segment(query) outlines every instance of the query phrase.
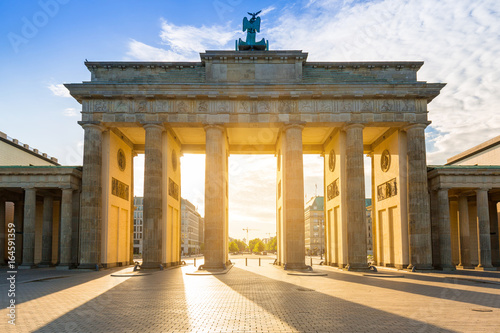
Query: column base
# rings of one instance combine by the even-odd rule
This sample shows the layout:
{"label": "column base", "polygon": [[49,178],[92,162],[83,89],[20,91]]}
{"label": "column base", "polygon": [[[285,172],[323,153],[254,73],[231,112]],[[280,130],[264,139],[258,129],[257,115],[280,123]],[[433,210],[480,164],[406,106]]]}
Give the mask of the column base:
{"label": "column base", "polygon": [[312,269],[312,268],[304,263],[284,263],[286,264],[282,265],[283,269],[286,270],[308,270]]}
{"label": "column base", "polygon": [[158,262],[159,263],[144,263],[141,265],[140,266],[141,269],[156,269],[161,270],[163,269],[163,265],[162,264]]}
{"label": "column base", "polygon": [[456,266],[456,269],[460,270],[469,269],[474,269],[474,266],[470,265],[460,265],[460,264]]}
{"label": "column base", "polygon": [[98,270],[103,267],[102,266],[101,264],[93,263],[87,263],[83,264],[79,264],[77,267],[77,269],[85,269]]}
{"label": "column base", "polygon": [[56,266],[56,270],[70,270],[72,268],[70,264],[61,264]]}
{"label": "column base", "polygon": [[367,263],[363,263],[361,264],[347,264],[344,269],[344,270],[358,272],[366,272],[370,271],[370,268]]}
{"label": "column base", "polygon": [[474,269],[478,271],[495,271],[498,269],[492,266],[485,266],[479,265],[474,268]]}
{"label": "column base", "polygon": [[41,268],[53,267],[55,265],[51,262],[42,262],[37,265],[37,266]]}
{"label": "column base", "polygon": [[442,265],[444,266],[439,266],[435,268],[442,271],[455,271],[456,269],[456,267],[452,265]]}
{"label": "column base", "polygon": [[407,268],[408,271],[423,270],[432,270],[435,268],[430,264],[415,264],[417,265],[410,264]]}

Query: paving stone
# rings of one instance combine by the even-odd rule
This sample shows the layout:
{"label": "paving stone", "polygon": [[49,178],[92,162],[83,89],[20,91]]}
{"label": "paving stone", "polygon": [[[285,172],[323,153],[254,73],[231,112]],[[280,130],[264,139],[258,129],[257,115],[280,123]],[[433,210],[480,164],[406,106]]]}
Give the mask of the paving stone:
{"label": "paving stone", "polygon": [[[471,332],[497,332],[500,326],[500,272],[414,273],[380,269],[378,274],[366,274],[341,271],[330,267],[314,266],[315,270],[327,276],[293,276],[267,262],[258,267],[258,260],[249,260],[248,267],[241,258],[227,274],[206,276],[184,274],[196,270],[193,265],[161,271],[154,271],[149,275],[133,277],[112,277],[111,274],[122,273],[132,270],[132,267],[110,269],[97,272],[66,271],[62,272],[54,269],[35,269],[18,273],[16,308],[17,319],[15,328],[7,324],[7,282],[0,281],[1,306],[0,315],[0,332],[245,332]],[[6,276],[6,271],[1,269],[2,276]]]}

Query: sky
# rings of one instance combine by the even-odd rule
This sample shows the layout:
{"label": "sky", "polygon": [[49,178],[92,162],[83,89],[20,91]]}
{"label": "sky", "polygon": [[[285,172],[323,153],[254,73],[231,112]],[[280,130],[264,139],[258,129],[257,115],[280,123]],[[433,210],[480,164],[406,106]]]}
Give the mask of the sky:
{"label": "sky", "polygon": [[[199,52],[209,49],[234,49],[234,39],[245,37],[241,29],[242,18],[249,12],[263,11],[260,38],[269,39],[271,49],[295,49],[309,52],[308,61],[425,61],[418,75],[420,81],[448,83],[441,93],[428,107],[431,124],[426,131],[428,164],[444,164],[447,158],[500,134],[500,8],[497,0],[384,0],[364,1],[348,0],[250,1],[236,0],[173,1],[133,0],[48,0],[32,1],[2,0],[0,4],[1,19],[0,24],[0,131],[58,159],[62,165],[81,165],[83,152],[83,129],[76,123],[80,118],[81,105],[71,98],[62,84],[90,80],[90,74],[83,63],[87,59],[91,61],[151,60],[160,61],[199,61]],[[251,228],[250,238],[265,237],[275,233],[275,157],[267,155],[252,156],[232,155],[230,159],[230,187],[229,191],[230,237],[246,238],[243,228]],[[182,159],[182,196],[195,203],[203,216],[204,182],[204,155],[184,155]],[[308,197],[323,193],[322,157],[305,155],[304,159],[305,191]],[[135,195],[142,195],[143,157],[135,157],[136,181]],[[369,159],[365,169],[369,171]]]}

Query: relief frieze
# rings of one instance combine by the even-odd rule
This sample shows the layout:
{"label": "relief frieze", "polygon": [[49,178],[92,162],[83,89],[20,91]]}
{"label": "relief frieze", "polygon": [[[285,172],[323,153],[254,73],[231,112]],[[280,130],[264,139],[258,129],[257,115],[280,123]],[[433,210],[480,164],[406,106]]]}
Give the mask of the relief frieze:
{"label": "relief frieze", "polygon": [[376,99],[343,99],[321,100],[277,100],[273,101],[265,100],[183,100],[156,100],[108,99],[96,99],[83,103],[82,112],[87,111],[101,113],[111,112],[118,113],[176,113],[181,114],[185,113],[204,114],[210,113],[219,114],[247,114],[251,113],[266,114],[273,113],[288,114],[303,113],[307,114],[322,113],[352,113],[363,112],[370,113],[417,112],[426,112],[426,104],[416,100],[394,99],[390,100]]}
{"label": "relief frieze", "polygon": [[377,186],[377,197],[378,201],[381,201],[386,199],[397,195],[397,185],[396,178],[394,178],[382,184]]}
{"label": "relief frieze", "polygon": [[114,101],[114,112],[121,113],[128,113],[130,109],[130,101],[128,100],[118,100]]}
{"label": "relief frieze", "polygon": [[156,100],[155,103],[155,112],[160,113],[166,112],[170,112],[170,110],[169,101],[165,100]]}
{"label": "relief frieze", "polygon": [[176,183],[170,178],[169,177],[168,188],[168,192],[169,196],[173,197],[174,199],[179,200],[179,185]]}
{"label": "relief frieze", "polygon": [[94,112],[109,112],[109,101],[105,100],[94,100],[94,108],[93,106]]}
{"label": "relief frieze", "polygon": [[327,186],[327,201],[329,201],[339,196],[340,192],[339,187],[339,178],[337,178],[337,179]]}
{"label": "relief frieze", "polygon": [[114,178],[112,178],[112,195],[114,195],[123,199],[129,201],[129,185],[126,184]]}

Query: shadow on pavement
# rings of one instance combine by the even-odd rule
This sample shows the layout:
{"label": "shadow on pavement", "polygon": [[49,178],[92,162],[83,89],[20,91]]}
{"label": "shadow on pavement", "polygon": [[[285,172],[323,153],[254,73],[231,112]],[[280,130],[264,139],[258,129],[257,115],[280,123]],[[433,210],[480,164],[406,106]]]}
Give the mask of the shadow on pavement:
{"label": "shadow on pavement", "polygon": [[277,319],[286,323],[298,331],[307,332],[313,331],[328,332],[336,331],[345,332],[358,332],[379,331],[385,327],[394,332],[452,332],[452,331],[417,320],[420,313],[416,311],[408,317],[403,317],[328,295],[290,283],[276,280],[235,267],[227,274],[215,277],[235,291],[274,315]]}
{"label": "shadow on pavement", "polygon": [[[133,277],[82,305],[70,311],[34,332],[138,332],[153,331],[158,332],[189,331],[190,325],[181,268],[167,271],[157,272],[147,276]],[[175,318],[175,323],[168,324],[166,319]]]}
{"label": "shadow on pavement", "polygon": [[[328,278],[337,280],[383,288],[430,297],[460,302],[489,307],[500,308],[500,295],[490,294],[491,293],[471,291],[437,286],[424,285],[412,283],[411,279],[429,282],[445,282],[459,285],[478,286],[476,283],[464,281],[454,280],[444,281],[444,279],[435,278],[430,276],[426,277],[415,275],[405,274],[405,279],[410,278],[408,282],[396,281],[394,279],[386,280],[376,277],[368,277],[357,275],[320,269],[319,271],[329,272]],[[492,288],[500,289],[498,285],[487,285]],[[480,284],[479,287],[483,287],[487,284]]]}

